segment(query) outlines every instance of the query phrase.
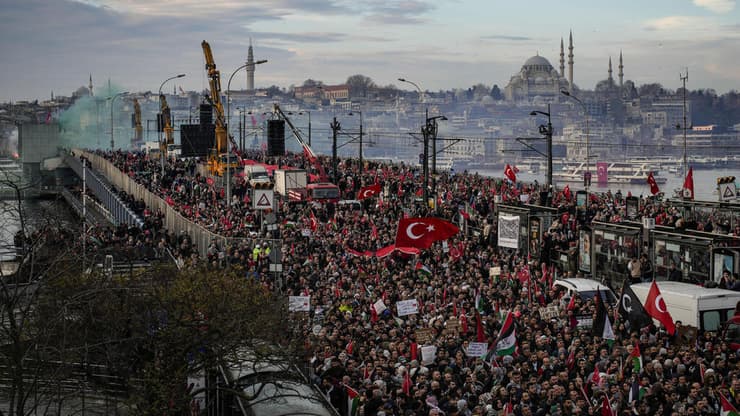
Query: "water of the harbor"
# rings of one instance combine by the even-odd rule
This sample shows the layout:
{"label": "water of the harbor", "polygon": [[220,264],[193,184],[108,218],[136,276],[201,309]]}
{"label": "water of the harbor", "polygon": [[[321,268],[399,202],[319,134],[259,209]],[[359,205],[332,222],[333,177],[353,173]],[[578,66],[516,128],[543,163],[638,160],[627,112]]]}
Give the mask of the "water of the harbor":
{"label": "water of the harbor", "polygon": [[23,220],[27,233],[47,226],[56,227],[61,225],[68,226],[77,220],[68,205],[62,200],[27,200],[18,205],[18,201],[6,200],[0,202],[0,261],[9,261],[15,257],[15,250],[14,237],[21,228]]}
{"label": "water of the harbor", "polygon": [[[717,177],[736,176],[740,182],[740,172],[736,169],[711,169],[709,170],[693,170],[695,200],[704,201],[718,201],[717,186]],[[630,193],[634,196],[651,196],[650,187],[647,183],[641,184],[631,184],[621,183],[601,184],[597,183],[595,173],[589,190],[593,192],[606,192],[611,189],[612,194],[619,190],[624,195]],[[664,193],[666,198],[675,196],[675,190],[683,188],[684,176],[678,176],[665,172],[666,183],[659,185],[660,191]],[[536,180],[540,183],[546,183],[546,171],[541,171],[536,174],[520,171],[517,175],[517,181],[532,182]],[[572,191],[584,189],[583,182],[558,182],[554,178],[554,185],[561,190],[567,183]],[[479,170],[478,173],[485,176],[503,177],[503,170]]]}

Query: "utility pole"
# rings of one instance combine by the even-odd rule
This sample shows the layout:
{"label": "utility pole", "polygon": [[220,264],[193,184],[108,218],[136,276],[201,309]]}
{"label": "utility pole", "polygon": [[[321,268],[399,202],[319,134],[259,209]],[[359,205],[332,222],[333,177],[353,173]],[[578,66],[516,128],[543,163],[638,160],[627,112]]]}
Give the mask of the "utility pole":
{"label": "utility pole", "polygon": [[684,177],[688,174],[687,153],[687,120],[686,83],[688,79],[688,69],[686,69],[685,75],[680,75],[683,85],[683,149],[683,173]]}
{"label": "utility pole", "polygon": [[428,198],[429,156],[428,152],[429,148],[429,140],[431,121],[428,117],[428,111],[426,116],[425,123],[422,127],[423,143],[423,158],[422,162],[423,178],[423,189],[424,205],[428,204]]}
{"label": "utility pole", "polygon": [[330,126],[332,130],[332,165],[334,181],[334,185],[338,184],[338,169],[337,146],[337,141],[338,131],[341,130],[341,126],[335,116]]}

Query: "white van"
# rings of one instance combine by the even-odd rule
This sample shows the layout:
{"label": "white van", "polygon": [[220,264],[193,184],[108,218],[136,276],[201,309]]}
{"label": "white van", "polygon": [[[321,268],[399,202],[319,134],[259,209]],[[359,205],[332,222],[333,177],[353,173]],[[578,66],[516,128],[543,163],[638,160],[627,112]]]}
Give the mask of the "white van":
{"label": "white van", "polygon": [[[717,331],[722,323],[732,318],[737,303],[740,299],[740,292],[716,288],[705,288],[693,284],[669,281],[658,281],[657,285],[665,302],[667,309],[674,321],[681,321],[681,325],[694,327],[706,331]],[[630,286],[643,304],[647,298],[652,283],[639,283]]]}
{"label": "white van", "polygon": [[255,186],[255,184],[260,183],[267,183],[271,182],[268,172],[264,166],[255,164],[256,165],[245,165],[244,170],[245,176],[251,186]]}
{"label": "white van", "polygon": [[595,280],[583,278],[567,278],[567,279],[554,280],[553,285],[556,289],[561,289],[566,291],[566,295],[562,297],[569,300],[575,293],[584,301],[593,299],[596,295],[597,291],[601,293],[601,298],[605,300],[608,304],[612,305],[616,304],[617,300],[616,296],[608,286]]}

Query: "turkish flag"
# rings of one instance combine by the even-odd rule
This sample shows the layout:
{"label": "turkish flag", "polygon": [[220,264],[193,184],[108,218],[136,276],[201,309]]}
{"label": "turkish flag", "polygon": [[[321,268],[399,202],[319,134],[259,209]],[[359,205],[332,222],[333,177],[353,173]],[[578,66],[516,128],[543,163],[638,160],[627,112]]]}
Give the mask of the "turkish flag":
{"label": "turkish flag", "polygon": [[378,195],[381,191],[381,187],[379,183],[375,183],[375,184],[368,186],[360,188],[357,195],[357,200],[362,200]]}
{"label": "turkish flag", "polygon": [[411,396],[411,389],[412,385],[410,377],[409,370],[407,369],[404,375],[404,376],[402,384],[402,389],[405,394],[409,397]]}
{"label": "turkish flag", "polygon": [[686,177],[683,185],[684,197],[694,200],[694,192],[693,171],[693,167],[690,167]]}
{"label": "turkish flag", "polygon": [[567,201],[570,201],[572,196],[571,189],[570,191],[569,185],[566,185],[563,190],[563,194]]}
{"label": "turkish flag", "polygon": [[310,213],[309,221],[310,219],[310,227],[313,232],[314,232],[317,230],[318,226],[318,221],[312,210]]}
{"label": "turkish flag", "polygon": [[652,282],[644,307],[647,313],[652,317],[662,323],[670,335],[675,334],[675,324],[673,319],[667,310],[665,302],[655,281]]}
{"label": "turkish flag", "polygon": [[513,182],[516,182],[516,175],[514,171],[510,165],[508,164],[506,164],[504,172],[504,174],[507,178]]}
{"label": "turkish flag", "polygon": [[647,182],[650,186],[650,190],[653,195],[655,195],[659,193],[659,188],[657,184],[653,175],[652,171],[648,173]]}
{"label": "turkish flag", "polygon": [[448,221],[432,217],[426,217],[424,218],[402,218],[399,222],[395,246],[398,247],[414,247],[420,249],[427,249],[436,241],[448,239],[458,233],[459,229],[457,226]]}
{"label": "turkish flag", "polygon": [[613,410],[611,406],[608,398],[605,394],[602,400],[601,415],[604,416],[614,416]]}

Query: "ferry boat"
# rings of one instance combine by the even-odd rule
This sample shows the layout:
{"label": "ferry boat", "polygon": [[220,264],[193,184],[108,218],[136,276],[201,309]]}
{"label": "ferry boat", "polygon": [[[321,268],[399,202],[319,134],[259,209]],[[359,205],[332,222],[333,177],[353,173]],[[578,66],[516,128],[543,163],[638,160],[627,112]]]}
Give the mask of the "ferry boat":
{"label": "ferry boat", "polygon": [[[629,162],[607,162],[607,182],[617,184],[621,183],[626,184],[645,184],[649,173],[652,172],[655,180],[657,184],[664,184],[668,179],[659,175],[659,167],[650,163],[638,162]],[[553,179],[562,182],[582,182],[584,173],[587,167],[585,162],[575,163],[569,163],[567,162],[561,165],[561,170],[553,172]],[[592,174],[592,183],[598,182],[597,169],[595,163],[589,167]]]}

